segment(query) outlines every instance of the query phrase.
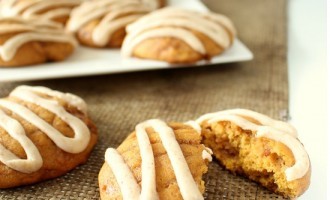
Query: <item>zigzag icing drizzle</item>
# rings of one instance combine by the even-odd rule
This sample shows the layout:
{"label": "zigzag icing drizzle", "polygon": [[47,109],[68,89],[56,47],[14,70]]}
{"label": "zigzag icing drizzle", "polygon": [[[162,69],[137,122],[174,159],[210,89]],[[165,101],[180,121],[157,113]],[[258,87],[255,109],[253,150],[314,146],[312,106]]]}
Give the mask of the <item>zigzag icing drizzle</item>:
{"label": "zigzag icing drizzle", "polygon": [[289,124],[284,122],[275,120],[268,117],[259,113],[250,110],[240,109],[234,109],[214,113],[210,113],[202,116],[196,120],[199,124],[206,122],[210,124],[222,121],[228,121],[233,123],[245,130],[251,130],[256,132],[255,136],[259,138],[263,137],[280,142],[287,146],[292,152],[295,159],[295,164],[285,170],[287,181],[292,181],[296,179],[302,178],[307,172],[309,168],[309,159],[307,153],[302,145],[297,138],[297,133],[296,129]]}
{"label": "zigzag icing drizzle", "polygon": [[83,3],[83,4],[72,11],[71,17],[67,25],[67,30],[75,33],[86,24],[94,20],[101,19],[101,20],[92,33],[93,42],[97,45],[101,46],[105,46],[110,40],[112,35],[118,30],[133,22],[151,10],[142,4],[137,0],[96,0]]}
{"label": "zigzag icing drizzle", "polygon": [[24,19],[17,17],[11,18],[0,18],[0,34],[15,34],[1,45],[0,46],[0,57],[5,61],[10,61],[15,55],[18,49],[23,45],[27,43],[32,41],[49,42],[58,42],[69,43],[76,47],[76,40],[70,35],[65,33],[62,29],[60,24],[47,20]]}
{"label": "zigzag icing drizzle", "polygon": [[61,149],[69,153],[80,153],[85,150],[88,145],[90,138],[90,132],[85,123],[78,118],[68,112],[56,101],[43,98],[41,94],[55,97],[61,99],[85,113],[87,109],[85,102],[77,96],[67,93],[66,94],[43,87],[39,87],[19,86],[9,96],[22,100],[26,102],[32,103],[50,111],[56,115],[70,126],[74,132],[74,137],[70,138],[65,136],[60,132],[26,107],[15,102],[5,99],[0,99],[0,128],[2,128],[12,137],[20,143],[27,155],[27,159],[21,159],[0,144],[0,161],[12,169],[25,173],[31,173],[37,171],[42,167],[43,161],[41,156],[37,148],[27,136],[23,127],[16,119],[12,118],[3,111],[1,110],[1,106],[18,115],[26,121],[34,125],[43,132]]}
{"label": "zigzag icing drizzle", "polygon": [[[197,199],[204,199],[198,188],[194,180],[187,163],[181,150],[180,146],[175,137],[173,130],[164,122],[160,120],[154,119],[153,120],[149,120],[137,125],[135,129],[141,155],[142,161],[141,167],[142,171],[142,177],[141,190],[139,185],[136,181],[132,173],[122,157],[115,149],[110,148],[106,151],[105,158],[106,161],[111,168],[119,185],[124,199],[139,199],[150,200],[159,199],[156,189],[156,180],[155,163],[152,148],[146,129],[149,128],[153,128],[159,135],[172,165],[180,191],[184,200]],[[203,151],[203,158],[208,160],[212,159],[210,151]]]}
{"label": "zigzag icing drizzle", "polygon": [[83,2],[83,0],[28,0],[24,1],[12,0],[6,0],[0,3],[2,7],[1,11],[4,16],[11,16],[9,17],[17,16],[21,16],[24,18],[33,18],[38,17],[44,19],[49,19],[49,20],[65,16],[69,16],[73,6],[74,7],[77,6]]}
{"label": "zigzag icing drizzle", "polygon": [[236,33],[235,29],[231,21],[223,15],[211,13],[201,13],[174,7],[168,7],[153,12],[141,18],[127,27],[128,36],[125,39],[122,49],[123,56],[131,56],[132,53],[135,46],[146,39],[158,37],[172,37],[177,38],[185,42],[195,50],[204,55],[206,52],[205,48],[202,42],[192,31],[193,30],[202,33],[207,36],[224,49],[228,48],[231,44]]}

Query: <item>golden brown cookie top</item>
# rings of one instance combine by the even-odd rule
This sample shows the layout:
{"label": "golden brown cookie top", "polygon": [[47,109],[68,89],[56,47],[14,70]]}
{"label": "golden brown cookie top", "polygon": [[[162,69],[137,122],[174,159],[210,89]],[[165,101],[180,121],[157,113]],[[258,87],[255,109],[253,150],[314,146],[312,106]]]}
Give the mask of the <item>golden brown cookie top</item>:
{"label": "golden brown cookie top", "polygon": [[[173,174],[183,199],[203,199],[198,181],[195,181],[196,172],[190,170],[200,162],[209,162],[211,157],[211,151],[200,144],[201,136],[197,133],[201,129],[195,130],[191,127],[192,121],[186,125],[177,123],[169,125],[162,121],[157,119],[153,119],[141,123],[136,126],[135,133],[129,136],[117,150],[110,148],[106,151],[105,158],[107,164],[110,168],[119,186],[123,199],[156,199],[164,197],[163,192],[163,184],[169,184],[167,180],[171,176],[159,177],[160,169],[165,170],[163,173]],[[141,164],[140,172],[137,178],[136,170],[131,170],[131,163],[127,163],[127,156],[130,157],[128,152],[137,145],[140,153]],[[194,165],[186,160],[187,154],[198,158]],[[164,152],[167,156],[169,163],[164,162],[164,160],[159,158],[160,155],[164,155]],[[194,152],[199,152],[199,155],[191,155]],[[166,172],[172,168],[174,172]],[[194,124],[193,127],[199,127],[198,124]],[[186,147],[179,146],[186,143]],[[138,141],[136,144],[132,141]],[[162,162],[161,166],[158,165]],[[163,168],[168,168],[167,170]]]}
{"label": "golden brown cookie top", "polygon": [[[86,123],[76,116],[67,111],[63,106],[66,105],[73,107],[81,113],[82,115],[87,116],[87,107],[85,102],[80,98],[74,95],[67,93],[63,93],[42,87],[19,86],[12,92],[10,94],[8,98],[0,99],[0,128],[1,132],[4,131],[20,144],[24,151],[26,158],[18,156],[7,148],[5,146],[9,144],[0,144],[0,161],[8,167],[17,171],[24,173],[33,173],[39,170],[43,165],[43,159],[48,159],[42,157],[38,149],[36,144],[34,144],[24,128],[23,122],[31,124],[41,131],[59,148],[65,152],[73,154],[83,153],[90,144],[91,132]],[[22,101],[31,104],[36,105],[51,112],[62,121],[67,124],[67,127],[72,130],[73,134],[66,134],[64,130],[56,128],[42,118],[43,112],[37,113],[21,103]],[[24,122],[17,120],[17,117],[24,120]],[[40,140],[38,145],[41,145]]]}
{"label": "golden brown cookie top", "polygon": [[244,109],[233,109],[212,113],[206,114],[197,119],[196,121],[203,126],[210,126],[219,122],[228,121],[232,123],[245,130],[249,130],[253,132],[257,138],[262,138],[262,137],[282,143],[289,148],[292,152],[295,159],[295,164],[285,170],[285,173],[287,181],[292,181],[304,177],[310,168],[310,164],[308,155],[305,149],[297,137],[297,132],[295,128],[288,123],[272,119],[269,117],[259,113],[250,110]]}
{"label": "golden brown cookie top", "polygon": [[5,61],[9,61],[13,59],[16,53],[23,45],[33,41],[42,42],[51,42],[66,43],[70,44],[75,47],[77,41],[70,35],[65,33],[60,24],[48,20],[30,19],[24,19],[20,17],[0,17],[0,58]]}

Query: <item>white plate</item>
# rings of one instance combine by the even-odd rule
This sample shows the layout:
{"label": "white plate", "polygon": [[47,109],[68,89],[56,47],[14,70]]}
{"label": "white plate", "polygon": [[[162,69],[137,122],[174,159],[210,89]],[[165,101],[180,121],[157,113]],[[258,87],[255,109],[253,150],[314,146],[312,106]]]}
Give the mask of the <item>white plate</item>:
{"label": "white plate", "polygon": [[[0,69],[0,82],[11,81],[36,80],[45,79],[84,76],[117,73],[129,72],[156,69],[163,69],[177,67],[187,67],[187,65],[170,65],[163,62],[137,59],[133,58],[122,58],[120,54],[120,50],[107,50],[95,49],[83,47],[79,47],[73,55],[68,59],[62,62],[44,64],[19,68],[4,68]],[[216,64],[251,60],[253,56],[251,52],[240,40],[236,38],[232,47],[222,54],[209,61],[202,61],[190,66],[204,66],[208,64]],[[173,6],[179,6],[204,12],[208,9],[199,0],[172,0],[168,3]]]}

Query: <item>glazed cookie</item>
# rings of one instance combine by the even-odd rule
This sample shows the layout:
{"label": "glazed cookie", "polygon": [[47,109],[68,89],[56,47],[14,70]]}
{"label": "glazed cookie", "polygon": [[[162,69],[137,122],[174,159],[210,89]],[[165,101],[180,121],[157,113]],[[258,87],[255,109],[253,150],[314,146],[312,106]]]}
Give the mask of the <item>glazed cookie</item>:
{"label": "glazed cookie", "polygon": [[202,135],[204,144],[213,150],[215,156],[223,166],[234,173],[244,175],[250,179],[259,183],[269,189],[286,197],[294,198],[300,196],[308,187],[310,183],[311,169],[308,155],[302,144],[298,139],[296,130],[290,124],[280,121],[274,120],[264,115],[249,110],[239,109],[233,109],[204,115],[196,121],[202,126]]}
{"label": "glazed cookie", "polygon": [[67,93],[63,93],[42,87],[19,86],[6,98],[0,99],[0,188],[8,188],[31,184],[63,175],[77,166],[86,162],[93,147],[96,143],[97,137],[97,132],[96,128],[87,115],[87,107],[84,101],[80,98],[74,95]]}
{"label": "glazed cookie", "polygon": [[235,37],[236,31],[231,21],[226,17],[222,15],[213,13],[201,13],[180,8],[168,7],[153,12],[141,18],[132,24],[128,26],[126,30],[128,34],[123,44],[122,53],[125,57],[135,57],[147,59],[151,59],[165,61],[171,63],[193,63],[205,59],[210,59],[215,56],[220,54],[231,46]]}
{"label": "glazed cookie", "polygon": [[125,27],[152,10],[143,4],[138,0],[95,0],[93,1],[88,1],[82,4],[73,10],[67,25],[67,30],[75,34],[81,44],[92,47],[104,48],[108,47],[113,48],[121,47],[123,41],[126,34]]}
{"label": "glazed cookie", "polygon": [[177,123],[173,123],[167,124],[163,121],[154,119],[142,123],[136,126],[135,132],[128,136],[126,140],[116,149],[109,148],[106,152],[105,157],[105,162],[99,174],[99,183],[101,199],[165,199],[203,199],[202,195],[205,190],[204,182],[201,176],[207,172],[207,165],[212,159],[210,150],[201,144],[200,128],[198,124],[194,123],[185,124]]}
{"label": "glazed cookie", "polygon": [[74,37],[64,32],[62,25],[48,20],[24,19],[18,17],[10,18],[0,18],[0,67],[8,67],[23,66],[43,63],[49,61],[62,61],[72,54],[76,46],[76,41]]}
{"label": "glazed cookie", "polygon": [[13,17],[16,16],[20,16],[24,18],[39,18],[51,20],[64,24],[65,24],[68,19],[72,9],[82,3],[85,0],[5,0],[0,3],[1,12],[3,16]]}

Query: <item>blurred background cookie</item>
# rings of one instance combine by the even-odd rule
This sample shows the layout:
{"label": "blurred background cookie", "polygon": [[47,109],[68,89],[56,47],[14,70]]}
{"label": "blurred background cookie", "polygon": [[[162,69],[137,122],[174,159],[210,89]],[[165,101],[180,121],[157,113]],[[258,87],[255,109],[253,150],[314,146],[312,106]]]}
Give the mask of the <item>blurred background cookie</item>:
{"label": "blurred background cookie", "polygon": [[38,17],[39,18],[52,20],[60,23],[65,24],[70,14],[72,9],[77,6],[85,0],[4,0],[6,1],[1,1],[0,6],[0,11],[3,16],[7,16],[11,17],[16,16],[20,16],[24,18],[34,18]]}
{"label": "blurred background cookie", "polygon": [[203,199],[202,195],[205,190],[204,182],[201,176],[207,172],[207,164],[212,161],[211,151],[201,144],[200,128],[198,124],[195,124],[196,131],[191,125],[179,123],[173,123],[167,124],[160,120],[149,120],[136,126],[135,132],[128,136],[126,140],[116,149],[109,148],[106,152],[105,157],[106,161],[99,173],[99,183],[101,199],[137,199],[138,196],[141,199],[173,199]]}
{"label": "blurred background cookie", "polygon": [[96,143],[97,137],[97,131],[95,126],[88,116],[86,103],[80,97],[67,93],[63,93],[42,87],[19,86],[6,98],[0,99],[0,148],[1,152],[0,157],[0,188],[7,188],[30,184],[60,176],[71,170],[77,166],[86,162],[93,147]]}
{"label": "blurred background cookie", "polygon": [[165,61],[171,63],[193,63],[205,59],[210,59],[215,56],[220,54],[231,46],[235,37],[236,33],[235,29],[230,19],[222,15],[210,12],[206,13],[201,13],[180,8],[168,7],[153,12],[145,16],[128,26],[126,30],[128,34],[124,42],[122,50],[122,54],[127,57],[131,56],[141,58]]}
{"label": "blurred background cookie", "polygon": [[204,115],[196,121],[202,125],[202,135],[204,144],[213,150],[215,156],[222,165],[235,174],[243,175],[252,180],[258,182],[265,187],[286,197],[295,198],[299,196],[306,191],[310,183],[311,170],[309,157],[304,147],[297,137],[297,133],[294,127],[285,122],[275,120],[254,111],[243,109],[233,109]]}
{"label": "blurred background cookie", "polygon": [[116,48],[121,47],[123,41],[126,35],[125,29],[127,25],[135,21],[152,10],[152,9],[142,3],[138,0],[94,0],[92,1],[88,1],[75,8],[72,13],[66,27],[68,31],[74,33],[81,44],[92,47],[97,47],[101,48],[112,47]]}
{"label": "blurred background cookie", "polygon": [[0,67],[5,67],[26,66],[28,65],[44,63],[48,61],[62,61],[72,54],[76,46],[76,41],[74,37],[64,32],[63,27],[58,23],[47,20],[33,19],[23,19],[19,17],[1,18],[0,16]]}

